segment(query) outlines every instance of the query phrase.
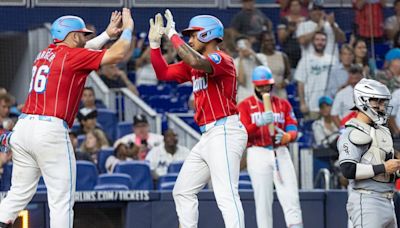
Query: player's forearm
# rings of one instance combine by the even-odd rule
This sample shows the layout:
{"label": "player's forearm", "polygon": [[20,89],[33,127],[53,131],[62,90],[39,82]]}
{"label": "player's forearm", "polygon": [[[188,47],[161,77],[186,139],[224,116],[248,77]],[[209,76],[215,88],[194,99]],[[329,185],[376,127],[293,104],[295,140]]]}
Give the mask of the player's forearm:
{"label": "player's forearm", "polygon": [[170,81],[175,80],[174,77],[174,75],[169,74],[168,71],[168,65],[162,55],[160,47],[156,49],[151,49],[150,53],[150,57],[152,65],[155,71],[157,79],[161,80]]}
{"label": "player's forearm", "polygon": [[129,50],[129,48],[131,44],[132,30],[128,29],[125,29],[119,40],[107,50],[102,60],[101,65],[111,64],[115,64],[121,62]]}
{"label": "player's forearm", "polygon": [[354,179],[359,180],[371,178],[375,176],[380,174],[385,173],[385,168],[384,164],[377,165],[373,165],[358,163],[348,162],[344,162],[340,164],[340,168],[344,176],[348,179]]}
{"label": "player's forearm", "polygon": [[110,39],[109,35],[104,31],[104,32],[99,35],[96,37],[86,42],[85,48],[97,50],[101,49]]}
{"label": "player's forearm", "polygon": [[212,73],[212,68],[210,64],[207,59],[206,59],[199,53],[193,49],[187,44],[176,34],[171,37],[171,41],[177,51],[178,54],[183,61],[184,62],[193,68],[196,69],[205,71],[207,73]]}
{"label": "player's forearm", "polygon": [[335,24],[336,25],[332,25],[332,26],[334,33],[336,42],[344,42],[346,41],[346,37],[344,32]]}

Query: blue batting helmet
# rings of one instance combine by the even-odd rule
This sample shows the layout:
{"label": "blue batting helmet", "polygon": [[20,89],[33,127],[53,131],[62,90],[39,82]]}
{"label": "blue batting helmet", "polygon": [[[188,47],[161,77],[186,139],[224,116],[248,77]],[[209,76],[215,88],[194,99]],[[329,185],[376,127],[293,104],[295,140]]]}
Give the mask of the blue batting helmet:
{"label": "blue batting helmet", "polygon": [[258,66],[253,70],[252,77],[252,81],[255,86],[260,86],[273,84],[275,83],[273,78],[272,73],[269,67],[263,66]]}
{"label": "blue batting helmet", "polygon": [[188,36],[191,32],[198,31],[197,37],[201,42],[205,43],[210,41],[214,39],[217,39],[220,43],[223,39],[224,31],[224,27],[220,20],[217,18],[213,16],[209,15],[201,15],[193,17],[190,21],[189,26],[189,27],[183,30],[181,34]]}
{"label": "blue batting helmet", "polygon": [[82,32],[88,34],[93,33],[93,31],[87,29],[84,22],[80,17],[75,16],[71,16],[67,15],[69,16],[63,16],[54,21],[51,27],[51,34],[53,39],[53,43],[62,42],[70,32]]}

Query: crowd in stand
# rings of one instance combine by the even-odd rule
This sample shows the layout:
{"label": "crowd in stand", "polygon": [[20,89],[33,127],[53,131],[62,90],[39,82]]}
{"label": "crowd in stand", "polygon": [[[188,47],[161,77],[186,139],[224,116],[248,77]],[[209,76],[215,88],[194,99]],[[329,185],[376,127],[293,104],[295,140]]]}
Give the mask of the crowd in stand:
{"label": "crowd in stand", "polygon": [[[384,19],[383,10],[387,5],[385,0],[374,1],[370,0],[353,0],[355,26],[352,32],[344,32],[336,21],[334,13],[325,13],[323,5],[306,0],[279,0],[281,20],[274,22],[260,10],[256,8],[254,0],[242,0],[242,9],[232,17],[230,27],[226,26],[224,41],[220,47],[234,58],[238,80],[238,102],[255,92],[251,78],[251,73],[256,66],[263,65],[270,67],[275,80],[274,93],[283,98],[288,98],[294,108],[301,127],[311,122],[309,130],[314,133],[313,147],[335,150],[335,144],[344,120],[348,120],[354,113],[350,110],[354,105],[352,93],[355,84],[363,78],[371,78],[383,82],[393,93],[392,104],[393,108],[389,125],[395,140],[400,138],[400,0],[395,0],[393,4],[393,15]],[[104,167],[110,174],[120,161],[139,160],[148,161],[154,180],[166,174],[168,166],[171,162],[184,160],[190,149],[179,145],[177,135],[172,129],[166,129],[162,136],[149,131],[149,123],[144,115],[136,115],[133,120],[132,133],[117,139],[111,138],[97,121],[98,109],[106,108],[103,103],[98,101],[92,88],[86,87],[83,92],[81,106],[76,121],[76,129],[71,130],[70,137],[75,150],[77,160],[85,160],[98,164],[98,152],[103,149],[112,147],[115,153],[106,160]],[[133,93],[141,97],[139,88],[144,85],[159,85],[150,61],[147,35],[144,31],[133,37],[130,55],[125,57],[125,64],[104,66],[97,73],[108,88],[127,88]],[[0,131],[11,130],[17,120],[21,105],[16,104],[15,99],[2,87],[0,93]],[[179,58],[171,43],[166,41],[162,43],[163,54],[169,63],[178,62]],[[0,153],[0,164],[10,162],[11,154]],[[290,90],[290,85],[296,85],[295,89]],[[388,50],[383,54],[381,49]]]}

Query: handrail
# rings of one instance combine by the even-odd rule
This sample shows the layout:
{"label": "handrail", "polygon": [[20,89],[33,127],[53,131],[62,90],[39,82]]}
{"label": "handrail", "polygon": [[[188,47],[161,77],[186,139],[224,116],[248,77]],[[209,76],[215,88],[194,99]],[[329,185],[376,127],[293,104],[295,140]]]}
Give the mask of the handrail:
{"label": "handrail", "polygon": [[186,147],[191,149],[200,139],[201,135],[181,119],[178,114],[170,113],[167,114],[168,124],[169,128],[172,128],[177,134],[180,141],[180,144],[187,146]]}
{"label": "handrail", "polygon": [[317,182],[318,184],[319,179],[322,177],[324,181],[324,188],[325,190],[329,190],[330,188],[330,178],[331,174],[329,170],[326,168],[322,168],[318,171],[315,181],[314,186],[315,186]]}
{"label": "handrail", "polygon": [[101,79],[95,71],[92,71],[90,74],[86,83],[86,86],[89,86],[93,88],[97,99],[101,99],[103,101],[107,108],[112,109],[110,110],[116,111],[115,102],[115,96],[112,92],[107,86]]}

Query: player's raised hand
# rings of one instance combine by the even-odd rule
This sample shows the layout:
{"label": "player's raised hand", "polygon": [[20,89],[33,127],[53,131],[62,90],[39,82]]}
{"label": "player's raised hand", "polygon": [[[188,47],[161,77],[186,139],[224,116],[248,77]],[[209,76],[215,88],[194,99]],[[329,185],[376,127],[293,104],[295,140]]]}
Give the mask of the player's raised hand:
{"label": "player's raised hand", "polygon": [[113,11],[111,15],[109,24],[106,29],[106,32],[110,38],[116,38],[121,34],[122,30],[122,26],[121,21],[122,23],[122,17],[121,12],[117,11]]}
{"label": "player's raised hand", "polygon": [[122,24],[123,22],[122,28],[125,29],[130,29],[132,32],[134,28],[134,22],[132,18],[130,9],[126,8],[123,8],[122,15]]}
{"label": "player's raised hand", "polygon": [[164,16],[166,19],[167,23],[165,29],[165,34],[170,38],[175,34],[177,34],[175,27],[175,24],[172,13],[171,12],[168,8],[165,12]]}
{"label": "player's raised hand", "polygon": [[13,132],[7,131],[6,132],[0,135],[0,152],[5,152],[5,153],[9,151],[10,147],[10,140],[12,133]]}
{"label": "player's raised hand", "polygon": [[150,26],[148,37],[150,45],[150,46],[152,49],[156,49],[160,47],[162,35],[163,35],[165,30],[162,16],[159,12],[155,17],[155,19],[151,18],[149,22]]}

